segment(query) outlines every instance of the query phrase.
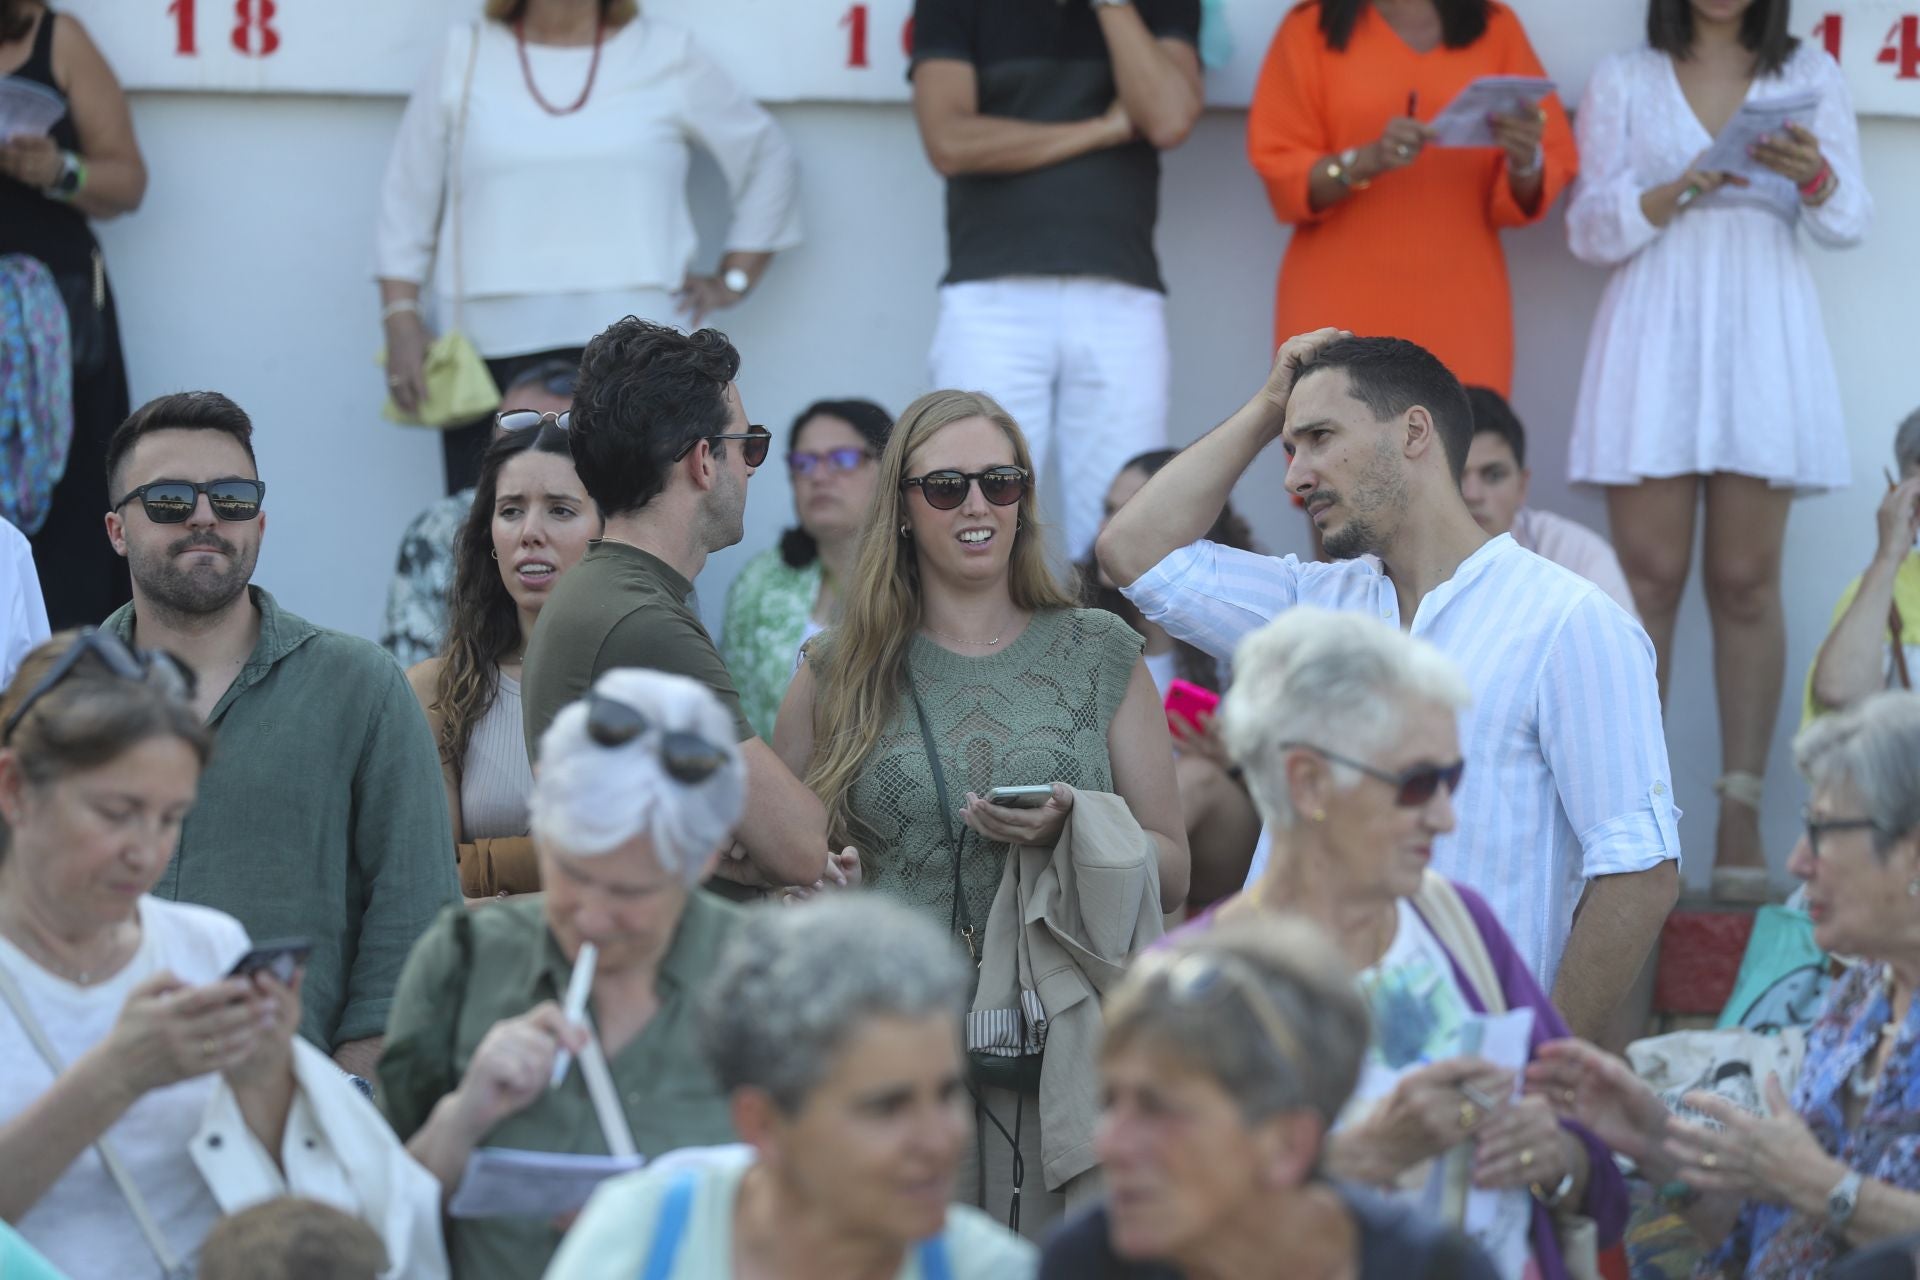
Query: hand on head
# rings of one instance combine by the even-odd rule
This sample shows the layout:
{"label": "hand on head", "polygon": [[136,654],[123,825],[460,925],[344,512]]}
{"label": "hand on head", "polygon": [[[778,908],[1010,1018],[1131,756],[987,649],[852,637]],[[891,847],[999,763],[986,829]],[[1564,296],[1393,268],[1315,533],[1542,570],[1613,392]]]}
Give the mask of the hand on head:
{"label": "hand on head", "polygon": [[1354,336],[1350,331],[1328,327],[1289,338],[1278,350],[1263,393],[1277,410],[1283,411],[1302,367],[1331,343]]}

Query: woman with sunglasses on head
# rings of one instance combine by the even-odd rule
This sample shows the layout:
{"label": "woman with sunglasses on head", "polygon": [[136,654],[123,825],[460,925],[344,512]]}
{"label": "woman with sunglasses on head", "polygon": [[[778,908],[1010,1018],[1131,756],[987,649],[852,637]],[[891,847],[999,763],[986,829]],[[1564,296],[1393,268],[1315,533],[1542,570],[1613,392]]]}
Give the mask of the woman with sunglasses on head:
{"label": "woman with sunglasses on head", "polygon": [[1805,882],[1815,941],[1823,951],[1862,958],[1831,986],[1809,1034],[1798,1079],[1759,1081],[1770,1114],[1756,1116],[1712,1094],[1690,1093],[1683,1099],[1711,1123],[1681,1121],[1618,1059],[1578,1040],[1547,1045],[1528,1073],[1528,1085],[1568,1115],[1578,1116],[1634,1163],[1665,1204],[1682,1214],[1710,1252],[1696,1274],[1763,1280],[1815,1280],[1853,1249],[1920,1229],[1920,1014],[1913,995],[1920,986],[1920,694],[1888,690],[1805,728],[1795,742],[1795,760],[1810,789],[1803,835],[1787,867]]}
{"label": "woman with sunglasses on head", "polygon": [[1337,1280],[1493,1280],[1498,1273],[1463,1235],[1371,1190],[1328,1177],[1330,1133],[1353,1093],[1370,1037],[1369,1013],[1354,991],[1352,971],[1323,931],[1296,917],[1225,924],[1144,956],[1105,1004],[1107,1024],[1100,1062],[1105,1101],[1096,1144],[1108,1182],[1106,1199],[1053,1236],[1041,1261],[1041,1280]]}
{"label": "woman with sunglasses on head", "polygon": [[542,606],[560,576],[576,564],[605,523],[575,472],[567,439],[568,416],[516,410],[498,415],[498,433],[484,456],[470,514],[457,538],[447,634],[442,654],[410,669],[407,676],[439,743],[463,893],[470,900],[537,891],[540,884],[528,827],[528,799],[533,783],[523,726],[519,676],[526,648]]}
{"label": "woman with sunglasses on head", "polygon": [[[976,393],[939,391],[920,398],[902,415],[879,462],[875,499],[838,625],[812,643],[779,712],[775,750],[822,797],[832,842],[862,850],[864,883],[907,903],[962,937],[988,971],[1006,972],[1036,944],[1015,920],[1036,875],[1061,875],[1061,893],[1071,892],[1069,829],[1113,822],[1111,894],[1073,922],[1100,939],[1088,951],[1124,950],[1138,938],[1137,913],[1147,914],[1157,935],[1160,913],[1184,902],[1189,864],[1165,718],[1136,634],[1105,611],[1079,609],[1047,568],[1026,438],[998,403]],[[1034,1235],[1057,1214],[1093,1161],[1085,1146],[1092,1124],[1091,1044],[1061,1033],[1057,1018],[1037,1073],[1060,1108],[1041,1112],[1038,1080],[977,1089],[979,1140],[962,1178],[965,1198],[1005,1219],[1014,1205],[1022,1229]],[[998,787],[1038,787],[1036,808],[993,803],[988,794]],[[1052,851],[1051,863],[1014,855],[1027,850]]]}
{"label": "woman with sunglasses on head", "polygon": [[1327,1166],[1336,1176],[1386,1189],[1413,1183],[1416,1199],[1436,1176],[1447,1182],[1449,1202],[1500,1225],[1477,1237],[1504,1277],[1514,1280],[1535,1267],[1542,1280],[1559,1280],[1570,1272],[1561,1241],[1579,1218],[1592,1219],[1606,1241],[1618,1236],[1625,1220],[1626,1190],[1605,1146],[1577,1124],[1559,1120],[1541,1099],[1516,1096],[1518,1060],[1501,1066],[1474,1051],[1487,1015],[1530,1010],[1529,1056],[1568,1030],[1484,900],[1429,870],[1433,840],[1454,827],[1453,796],[1463,777],[1456,718],[1469,693],[1455,667],[1430,645],[1367,617],[1300,606],[1249,636],[1235,653],[1235,681],[1221,709],[1226,745],[1244,773],[1272,839],[1272,855],[1260,880],[1186,926],[1178,936],[1201,934],[1221,923],[1299,914],[1329,930],[1356,971],[1376,1028],[1354,1103],[1343,1114],[1326,1149]]}
{"label": "woman with sunglasses on head", "polygon": [[839,610],[841,586],[851,579],[860,534],[873,498],[877,460],[893,427],[891,415],[870,400],[852,399],[816,401],[794,419],[786,462],[793,486],[796,526],[783,533],[779,546],[759,553],[744,566],[728,590],[720,650],[735,681],[746,717],[764,739],[771,740],[779,706],[792,676],[800,645],[832,623]]}
{"label": "woman with sunglasses on head", "polygon": [[[697,889],[730,845],[745,803],[746,771],[728,716],[710,690],[687,677],[617,668],[600,676],[584,698],[563,708],[542,736],[530,808],[532,835],[543,892],[477,911],[444,911],[412,951],[396,992],[378,1073],[380,1104],[410,1150],[451,1195],[476,1147],[653,1158],[678,1148],[731,1142],[735,1135],[725,1095],[698,1051],[692,1018],[695,1004],[742,909]],[[543,1273],[566,1225],[550,1217],[496,1216],[452,1218],[447,1242],[461,1280],[518,1280]],[[571,1023],[562,1008],[578,980],[591,982],[582,1020]]]}
{"label": "woman with sunglasses on head", "polygon": [[372,1107],[322,1053],[298,1038],[301,981],[297,962],[241,967],[251,945],[239,922],[218,911],[152,896],[151,891],[174,855],[214,740],[191,704],[194,674],[169,654],[130,648],[105,630],[60,634],[31,652],[0,701],[0,1139],[0,1215],[56,1266],[75,1277],[185,1274],[219,1215],[276,1194],[316,1195],[368,1221],[382,1236],[397,1275],[446,1276],[434,1190]]}

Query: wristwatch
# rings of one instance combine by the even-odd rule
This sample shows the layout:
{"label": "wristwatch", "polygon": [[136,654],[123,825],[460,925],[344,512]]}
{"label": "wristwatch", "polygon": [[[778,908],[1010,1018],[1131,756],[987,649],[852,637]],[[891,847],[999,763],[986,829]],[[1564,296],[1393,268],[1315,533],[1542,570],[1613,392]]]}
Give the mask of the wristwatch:
{"label": "wristwatch", "polygon": [[744,296],[751,286],[752,282],[748,272],[741,268],[735,267],[725,271],[721,278],[723,285],[734,294]]}
{"label": "wristwatch", "polygon": [[72,151],[62,150],[61,155],[61,171],[54,181],[45,189],[49,196],[64,201],[70,201],[78,194],[86,179],[86,167],[82,158]]}
{"label": "wristwatch", "polygon": [[1358,180],[1354,174],[1354,167],[1358,160],[1361,149],[1351,146],[1328,161],[1325,166],[1327,176],[1338,182],[1344,187],[1350,190],[1364,190],[1370,186],[1372,182]]}
{"label": "wristwatch", "polygon": [[1863,1179],[1861,1172],[1849,1170],[1827,1195],[1827,1213],[1830,1228],[1836,1230],[1844,1228],[1854,1215]]}

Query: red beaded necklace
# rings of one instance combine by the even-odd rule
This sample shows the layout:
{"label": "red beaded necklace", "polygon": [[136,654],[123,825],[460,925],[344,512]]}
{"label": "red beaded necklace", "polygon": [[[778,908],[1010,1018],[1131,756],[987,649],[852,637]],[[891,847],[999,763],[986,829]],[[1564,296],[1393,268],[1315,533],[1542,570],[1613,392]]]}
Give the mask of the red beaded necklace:
{"label": "red beaded necklace", "polygon": [[518,56],[525,83],[531,95],[542,109],[552,116],[565,116],[579,111],[587,102],[594,86],[600,59],[606,24],[603,16],[597,25],[591,62],[586,82],[576,100],[564,108],[556,107],[547,101],[536,84],[529,61],[524,33],[524,19],[516,20],[514,26]]}

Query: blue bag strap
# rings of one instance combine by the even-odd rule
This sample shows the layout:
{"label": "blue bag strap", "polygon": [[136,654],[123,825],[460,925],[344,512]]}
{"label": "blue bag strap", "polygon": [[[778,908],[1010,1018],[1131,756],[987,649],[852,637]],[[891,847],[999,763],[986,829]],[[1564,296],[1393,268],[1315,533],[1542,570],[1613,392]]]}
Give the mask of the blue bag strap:
{"label": "blue bag strap", "polygon": [[664,1197],[647,1259],[641,1273],[641,1280],[668,1280],[671,1275],[684,1237],[697,1184],[696,1171],[688,1168],[675,1177]]}
{"label": "blue bag strap", "polygon": [[943,1234],[924,1241],[918,1248],[918,1259],[922,1280],[953,1280],[953,1271]]}

